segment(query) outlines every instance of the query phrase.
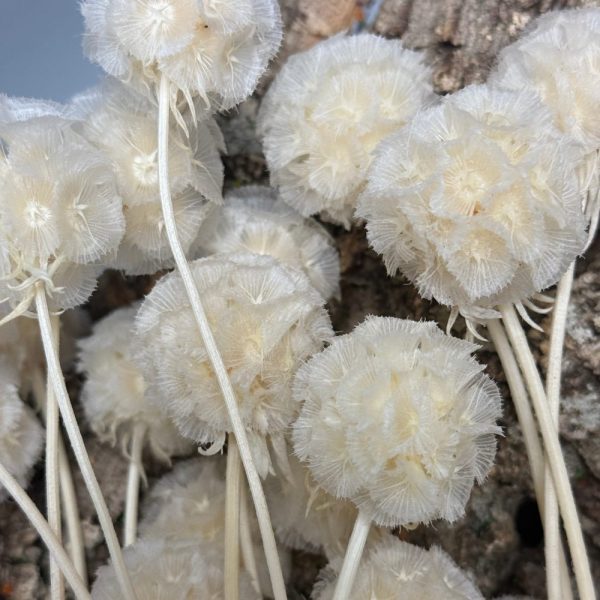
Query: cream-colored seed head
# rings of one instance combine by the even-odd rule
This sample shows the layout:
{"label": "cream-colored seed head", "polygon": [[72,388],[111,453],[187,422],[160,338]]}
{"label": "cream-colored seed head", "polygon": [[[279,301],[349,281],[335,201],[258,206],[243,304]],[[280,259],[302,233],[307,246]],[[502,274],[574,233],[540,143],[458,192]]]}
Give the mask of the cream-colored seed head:
{"label": "cream-colored seed head", "polygon": [[[150,273],[173,265],[173,258],[166,234],[161,207],[158,179],[156,108],[148,101],[117,81],[108,79],[103,85],[76,98],[71,107],[72,112],[83,119],[82,134],[112,161],[118,190],[123,199],[126,226],[123,240],[111,265],[133,275]],[[223,166],[220,159],[221,139],[216,125],[209,120],[194,122],[187,112],[185,118],[188,135],[172,121],[169,136],[169,182],[178,231],[183,248],[187,252],[198,233],[201,223],[214,205],[222,201]]]}
{"label": "cream-colored seed head", "polygon": [[280,44],[282,28],[278,4],[275,0],[85,0],[81,5],[86,27],[84,49],[89,58],[102,66],[109,74],[152,94],[161,75],[165,75],[189,98],[197,96],[203,99],[205,109],[229,109],[250,95]]}
{"label": "cream-colored seed head", "polygon": [[[276,469],[276,477],[267,478],[265,489],[273,526],[276,534],[281,543],[290,548],[303,551],[316,552],[323,551],[330,560],[343,557],[358,513],[356,506],[349,501],[337,499],[319,486],[312,477],[309,470],[295,456],[289,456],[289,468],[284,471]],[[372,526],[369,540],[377,539],[381,534],[381,529]]]}
{"label": "cream-colored seed head", "polygon": [[282,199],[305,216],[321,213],[326,218],[349,228],[359,192],[364,185],[374,149],[383,138],[406,123],[417,111],[433,100],[430,69],[426,67],[421,54],[404,48],[398,40],[387,40],[368,33],[349,37],[338,36],[320,43],[308,51],[291,57],[273,83],[264,100],[259,117],[259,130],[262,136],[272,184],[279,187]]}
{"label": "cream-colored seed head", "polygon": [[574,170],[581,157],[580,151],[553,128],[551,115],[534,93],[501,91],[484,86],[470,86],[446,99],[442,104],[417,115],[409,125],[383,142],[377,151],[366,188],[359,201],[357,214],[366,219],[369,242],[381,254],[390,275],[400,271],[416,286],[423,297],[456,307],[465,315],[474,319],[496,317],[495,305],[520,302],[556,282],[584,246],[585,224],[581,209],[579,182]]}
{"label": "cream-colored seed head", "polygon": [[[330,321],[323,307],[324,301],[301,272],[287,269],[272,257],[247,254],[200,258],[190,266],[218,346],[235,390],[241,417],[247,429],[259,471],[264,477],[271,467],[266,438],[280,438],[297,413],[298,403],[292,399],[291,383],[298,366],[333,336]],[[137,317],[139,363],[156,395],[155,402],[172,418],[183,434],[201,444],[216,443],[214,449],[220,448],[231,425],[218,383],[205,349],[198,335],[194,318],[179,273],[172,273],[162,279],[144,301]]]}
{"label": "cream-colored seed head", "polygon": [[[181,544],[160,539],[142,538],[132,545],[124,549],[125,564],[138,598],[145,600],[182,600],[212,598],[222,598],[224,593],[223,555],[214,548],[197,542],[195,545],[187,543]],[[123,600],[124,598],[113,566],[104,566],[99,571],[91,592],[93,600]],[[258,600],[258,596],[253,589],[247,574],[240,572],[240,597],[250,600]]]}
{"label": "cream-colored seed head", "polygon": [[119,443],[126,452],[135,426],[143,426],[145,430],[145,444],[155,457],[167,461],[173,456],[188,453],[192,448],[192,444],[183,438],[170,420],[148,400],[144,377],[133,360],[133,347],[132,342],[134,322],[137,306],[116,310],[95,325],[90,336],[79,341],[79,359],[78,368],[86,377],[81,396],[85,416],[92,429],[101,440],[114,444]]}
{"label": "cream-colored seed head", "polygon": [[[19,396],[19,373],[12,356],[1,355],[0,360],[0,456],[3,465],[14,478],[23,486],[27,486],[32,468],[40,456],[44,439],[44,431],[30,408],[23,403]],[[4,499],[6,495],[4,488],[0,483],[0,501]]]}
{"label": "cream-colored seed head", "polygon": [[294,451],[308,466],[316,482],[332,495],[352,501],[377,524],[391,527],[443,518],[452,522],[462,516],[474,482],[483,482],[493,463],[496,447],[495,436],[501,432],[495,424],[501,413],[501,401],[496,385],[482,373],[483,367],[471,355],[477,346],[443,334],[435,324],[380,317],[369,317],[351,333],[337,338],[328,348],[308,361],[298,372],[294,384],[294,398],[305,403],[293,428]]}
{"label": "cream-colored seed head", "polygon": [[[52,311],[66,309],[83,303],[94,289],[101,262],[118,246],[123,234],[124,226],[121,200],[117,194],[111,164],[75,130],[77,122],[55,115],[51,106],[49,114],[43,115],[43,107],[31,101],[23,100],[23,111],[19,110],[19,101],[12,100],[11,121],[0,122],[0,185],[0,220],[2,227],[0,238],[0,272],[3,296],[7,297],[16,315],[27,311],[32,300],[36,281],[44,281]],[[24,115],[34,115],[27,119],[19,121]]]}
{"label": "cream-colored seed head", "polygon": [[540,95],[544,103],[551,111],[554,123],[561,132],[574,138],[588,153],[600,149],[600,114],[598,110],[600,103],[600,8],[581,9],[553,11],[545,14],[534,21],[523,36],[501,52],[498,63],[489,81],[493,85],[512,90],[532,90]]}
{"label": "cream-colored seed head", "polygon": [[255,254],[272,256],[285,265],[303,271],[317,291],[326,299],[339,295],[339,281],[340,275],[339,258],[333,241],[324,228],[314,221],[303,217],[287,205],[280,201],[276,192],[266,187],[249,186],[227,193],[224,205],[211,214],[200,229],[197,241],[197,252],[202,255],[237,252],[250,252]]}
{"label": "cream-colored seed head", "polygon": [[[363,560],[358,570],[353,588],[348,600],[371,600],[375,599],[398,600],[483,600],[483,596],[471,580],[440,547],[434,546],[427,550],[401,541],[391,536],[387,537],[372,546]],[[312,595],[313,600],[332,600],[341,561],[336,561],[321,572]]]}

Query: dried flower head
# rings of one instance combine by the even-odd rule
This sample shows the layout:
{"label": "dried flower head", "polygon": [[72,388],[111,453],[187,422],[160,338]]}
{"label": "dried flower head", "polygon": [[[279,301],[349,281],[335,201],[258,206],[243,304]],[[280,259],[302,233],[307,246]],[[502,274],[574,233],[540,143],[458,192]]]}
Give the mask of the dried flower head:
{"label": "dried flower head", "polygon": [[[12,357],[0,355],[0,459],[3,465],[17,480],[22,486],[26,486],[33,466],[39,458],[43,445],[44,431],[30,408],[23,403],[19,396],[19,374]],[[6,492],[0,483],[0,502],[4,497]]]}
{"label": "dried flower head", "polygon": [[339,294],[339,281],[340,275],[339,258],[333,241],[325,229],[315,221],[303,217],[278,199],[277,193],[268,187],[249,186],[228,193],[223,206],[213,212],[202,226],[197,240],[198,252],[203,255],[236,252],[250,252],[256,254],[273,256],[283,264],[303,271],[317,291],[326,299]]}
{"label": "dried flower head", "polygon": [[[337,499],[317,485],[307,468],[292,455],[289,459],[289,469],[282,471],[276,470],[276,477],[267,478],[265,489],[273,526],[279,540],[286,546],[293,549],[312,552],[323,551],[330,560],[344,555],[358,512],[354,504],[348,501]],[[369,536],[371,541],[380,537],[381,529],[372,526]]]}
{"label": "dried flower head", "polygon": [[[140,524],[141,537],[162,539],[169,543],[186,543],[207,545],[218,554],[224,553],[225,507],[226,502],[225,477],[225,458],[216,456],[192,459],[180,463],[169,473],[161,478],[148,493],[142,507],[142,520]],[[261,589],[267,590],[271,587],[268,571],[261,544],[261,540],[256,519],[252,518],[250,523]],[[280,548],[279,553],[285,578],[289,577],[291,559],[288,552]]]}
{"label": "dried flower head", "polygon": [[432,101],[431,71],[424,64],[422,54],[405,49],[398,40],[387,40],[368,33],[349,37],[338,36],[320,43],[311,49],[291,57],[276,78],[264,100],[259,117],[259,130],[262,135],[272,184],[279,187],[282,199],[305,216],[320,213],[326,218],[349,227],[359,193],[364,185],[375,147],[385,136],[402,126],[421,108]]}
{"label": "dried flower head", "polygon": [[501,303],[519,303],[556,282],[570,263],[582,249],[585,239],[585,223],[581,209],[579,183],[573,169],[581,157],[581,153],[552,127],[552,117],[534,93],[501,91],[483,86],[471,86],[445,99],[442,104],[417,115],[409,125],[383,142],[377,151],[366,188],[359,201],[357,214],[367,220],[368,238],[374,249],[382,255],[389,273],[400,271],[415,284],[422,296],[459,309],[464,315],[474,319],[497,317],[495,306]]}
{"label": "dried flower head", "polygon": [[[354,586],[348,600],[371,600],[377,598],[393,600],[429,600],[437,598],[445,600],[483,600],[483,596],[471,580],[440,547],[434,546],[427,550],[401,541],[387,535],[385,539],[372,546],[358,569]],[[313,600],[332,600],[341,561],[336,561],[321,572],[312,595]]]}
{"label": "dried flower head", "polygon": [[[77,97],[71,108],[72,112],[83,120],[82,133],[91,143],[108,157],[113,164],[118,191],[123,199],[126,226],[124,236],[112,266],[119,268],[132,275],[150,273],[173,265],[173,257],[166,235],[161,207],[158,179],[156,108],[148,101],[117,81],[109,79],[102,85]],[[185,114],[187,134],[172,122],[169,134],[169,180],[178,232],[183,248],[187,252],[198,233],[200,226],[213,204],[222,202],[223,167],[218,152],[224,149],[218,128],[212,119],[193,123],[191,114]]]}
{"label": "dried flower head", "polygon": [[600,149],[600,115],[597,108],[600,103],[600,8],[595,8],[553,11],[534,20],[523,36],[501,52],[497,66],[490,79],[491,84],[512,90],[531,90],[539,94],[552,113],[555,124],[561,132],[574,138],[588,152]]}
{"label": "dried flower head", "polygon": [[[265,437],[278,438],[297,414],[297,402],[292,399],[291,382],[298,366],[332,337],[331,325],[323,306],[324,301],[301,272],[285,268],[272,257],[246,254],[202,258],[192,263],[192,272],[218,346],[235,390],[242,419],[248,431],[258,469],[264,477],[271,466]],[[216,443],[214,449],[220,448],[231,425],[218,384],[205,349],[197,333],[197,328],[179,273],[172,273],[163,278],[146,298],[138,314],[137,325],[140,365],[156,393],[155,401],[172,418],[183,434],[201,444]]]}
{"label": "dried flower head", "polygon": [[391,527],[441,518],[453,521],[462,516],[474,482],[482,482],[492,465],[496,449],[495,436],[500,430],[495,423],[501,412],[501,401],[496,385],[482,373],[483,368],[471,355],[477,346],[443,334],[434,323],[415,322],[393,318],[369,317],[351,333],[337,338],[328,348],[308,361],[298,372],[294,384],[294,396],[298,402],[306,400],[293,430],[294,448],[300,459],[306,461],[316,482],[334,496],[352,501],[378,524]]}
{"label": "dried flower head", "polygon": [[225,109],[230,108],[250,95],[280,44],[282,28],[278,4],[275,0],[86,0],[81,4],[86,28],[84,49],[88,57],[99,64],[111,75],[151,93],[161,75],[165,75],[189,98],[197,95],[203,99],[207,108]]}
{"label": "dried flower head", "polygon": [[[29,112],[36,115],[29,119],[0,122],[0,193],[2,200],[0,204],[0,271],[2,294],[14,309],[12,316],[23,314],[29,309],[37,282],[43,282],[53,310],[68,309],[84,302],[94,289],[100,262],[117,247],[123,234],[124,224],[121,201],[117,193],[110,163],[74,130],[74,121],[57,116],[37,114],[39,106]],[[31,103],[24,100],[24,112],[16,115],[17,119],[28,113]],[[13,116],[17,113],[18,102],[13,101]]]}
{"label": "dried flower head", "polygon": [[79,359],[78,368],[87,378],[83,386],[81,397],[86,418],[94,432],[101,440],[119,444],[126,452],[135,426],[144,426],[146,433],[144,439],[154,456],[167,461],[173,456],[183,454],[191,450],[190,442],[181,437],[177,429],[161,411],[148,401],[144,378],[133,359],[132,341],[135,315],[138,308],[134,307],[118,309],[95,324],[91,335],[79,341]]}
{"label": "dried flower head", "polygon": [[[222,569],[223,557],[211,547],[201,544],[178,544],[158,539],[144,539],[124,549],[125,562],[138,598],[145,600],[181,600],[211,598],[223,598],[224,579]],[[91,592],[93,600],[124,600],[113,566],[102,566],[99,571]],[[249,600],[259,600],[246,573],[240,573],[240,597]]]}

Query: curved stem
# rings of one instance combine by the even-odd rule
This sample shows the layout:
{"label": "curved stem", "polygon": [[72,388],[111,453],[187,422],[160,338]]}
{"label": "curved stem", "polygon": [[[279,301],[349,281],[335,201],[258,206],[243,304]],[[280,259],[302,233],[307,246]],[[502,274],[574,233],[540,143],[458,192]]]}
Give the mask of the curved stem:
{"label": "curved stem", "polygon": [[227,452],[225,515],[225,542],[224,565],[224,600],[239,600],[239,564],[240,560],[239,553],[240,521],[240,493],[242,474],[240,456],[234,435],[229,434]]}
{"label": "curved stem", "polygon": [[581,600],[592,600],[596,598],[593,581],[580,522],[557,432],[547,401],[545,390],[525,335],[512,305],[501,305],[499,309],[512,346],[526,382],[538,421],[562,515],[569,545],[578,589]]}
{"label": "curved stem", "polygon": [[[561,279],[557,288],[550,339],[550,345],[546,383],[546,390],[548,405],[555,428],[559,431],[560,394],[563,350],[568,306],[574,277],[575,262],[573,262]],[[545,498],[544,531],[547,587],[549,600],[561,600],[562,596],[561,576],[558,568],[560,537],[560,522],[558,502],[552,482],[552,476],[547,464],[545,474]]]}
{"label": "curved stem", "polygon": [[124,530],[124,546],[128,546],[134,543],[137,535],[137,529],[140,481],[142,470],[142,454],[146,428],[145,424],[137,423],[133,429],[130,452],[125,507]]}
{"label": "curved stem", "polygon": [[[59,413],[57,401],[50,385],[46,385],[46,409],[45,413],[46,427],[45,462],[46,467],[45,474],[47,513],[48,523],[56,537],[62,544],[62,538],[60,498],[59,459],[58,447],[59,443]],[[59,567],[54,558],[50,557],[50,594],[51,600],[63,600],[65,596],[64,578]],[[60,332],[60,323],[57,317],[52,317],[53,342],[56,351],[58,353]]]}
{"label": "curved stem", "polygon": [[362,511],[359,511],[353,528],[335,590],[333,600],[348,600],[357,572],[371,525],[371,519],[365,515]]}
{"label": "curved stem", "polygon": [[62,502],[63,513],[66,523],[66,527],[69,550],[72,560],[78,573],[85,584],[88,583],[84,543],[80,517],[72,474],[63,440],[59,436],[59,465],[60,487]]}
{"label": "curved stem", "polygon": [[240,489],[240,540],[241,550],[244,567],[251,579],[252,585],[258,596],[262,598],[263,594],[261,588],[256,561],[253,542],[251,533],[250,520],[248,511],[247,484],[245,477],[242,477],[242,481]]}
{"label": "curved stem", "polygon": [[[486,322],[487,329],[501,362],[504,371],[523,436],[532,474],[533,484],[539,509],[545,523],[546,512],[545,491],[547,485],[553,489],[553,481],[546,482],[544,478],[545,460],[534,417],[522,376],[510,345],[500,321],[496,319]],[[561,600],[572,600],[572,594],[569,571],[562,542],[558,540],[560,579],[563,595],[558,597]]]}
{"label": "curved stem", "polygon": [[158,128],[158,163],[160,196],[166,234],[179,272],[181,276],[205,348],[221,389],[248,481],[256,512],[275,600],[284,600],[287,596],[277,548],[262,484],[252,457],[247,435],[240,414],[235,394],[228,374],[217,346],[189,265],[179,239],[169,187],[168,166],[168,146],[170,103],[170,82],[164,74],[160,80]]}
{"label": "curved stem", "polygon": [[68,394],[60,365],[59,358],[53,343],[53,337],[50,316],[47,303],[45,290],[42,283],[38,283],[36,289],[36,309],[39,326],[50,379],[73,451],[95,508],[103,531],[115,571],[126,600],[137,600],[135,592],[125,566],[123,556],[109,512],[95,475],[80,432]]}
{"label": "curved stem", "polygon": [[9,493],[17,503],[38,533],[49,550],[53,558],[60,568],[78,600],[91,600],[91,596],[61,544],[40,512],[25,491],[14,478],[0,461],[0,483]]}

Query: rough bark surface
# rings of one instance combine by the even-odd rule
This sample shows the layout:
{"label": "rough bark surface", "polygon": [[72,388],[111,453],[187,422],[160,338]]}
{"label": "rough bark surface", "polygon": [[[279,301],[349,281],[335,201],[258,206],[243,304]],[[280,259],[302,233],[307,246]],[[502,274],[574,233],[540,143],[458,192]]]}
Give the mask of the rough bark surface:
{"label": "rough bark surface", "polygon": [[[427,545],[435,543],[445,548],[460,566],[470,571],[487,598],[509,593],[545,597],[543,542],[522,438],[499,363],[493,353],[483,348],[479,359],[489,364],[488,371],[500,384],[504,394],[503,438],[499,441],[497,462],[484,486],[475,488],[465,518],[452,525],[437,521],[431,526],[398,533],[405,539]],[[499,50],[519,35],[533,17],[550,9],[600,4],[599,0],[385,0],[371,29],[387,37],[401,37],[408,47],[425,50],[433,69],[436,91],[449,94],[472,82],[484,82]],[[600,573],[600,355],[600,246],[596,244],[578,266],[569,318],[564,369],[561,433],[595,571]],[[330,227],[337,241],[342,261],[342,299],[330,306],[336,331],[347,332],[368,314],[446,321],[447,312],[434,304],[420,300],[413,288],[400,278],[389,279],[379,258],[369,249],[361,226],[348,232]],[[0,503],[0,598],[25,600],[47,597],[48,559],[34,531],[11,502]],[[260,87],[263,91],[285,57],[350,27],[368,8],[353,0],[281,0],[287,34],[281,54]],[[227,187],[269,180],[254,129],[256,112],[260,102],[260,93],[220,121],[228,143],[229,155],[226,159]],[[111,511],[120,527],[127,460],[118,451],[99,443],[88,432],[87,444]],[[94,320],[150,291],[156,277],[125,278],[116,273],[106,273],[87,308]],[[95,569],[106,560],[106,553],[84,486],[78,481],[91,578]],[[306,554],[294,555],[291,598],[307,598],[323,558]],[[547,336],[531,330],[529,339],[543,368],[547,349]],[[43,511],[43,468],[40,464],[29,490]],[[162,467],[150,465],[149,478],[160,474]],[[76,402],[78,381],[72,376],[72,397]],[[550,324],[548,317],[541,322],[547,332]]]}

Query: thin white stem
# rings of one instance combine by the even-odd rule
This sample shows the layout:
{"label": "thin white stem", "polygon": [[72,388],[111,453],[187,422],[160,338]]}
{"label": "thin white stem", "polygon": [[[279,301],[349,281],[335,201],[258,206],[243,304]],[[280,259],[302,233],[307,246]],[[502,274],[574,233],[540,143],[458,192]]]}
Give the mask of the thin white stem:
{"label": "thin white stem", "polygon": [[[59,429],[58,449],[59,455],[58,469],[59,469],[62,514],[66,522],[66,527],[69,553],[78,573],[87,586],[88,580],[82,529],[77,500],[70,466],[62,437]],[[31,387],[35,404],[44,415],[46,411],[46,384],[41,366],[33,369]]]}
{"label": "thin white stem", "polygon": [[53,558],[60,568],[78,600],[91,600],[91,596],[61,544],[40,512],[31,499],[0,461],[0,484],[4,487],[17,503],[38,533],[49,550]]}
{"label": "thin white stem", "polygon": [[570,549],[580,600],[592,600],[596,598],[593,581],[580,522],[556,428],[547,401],[545,390],[524,332],[512,305],[500,305],[500,310],[505,327],[528,388],[538,421],[562,516]]}
{"label": "thin white stem", "polygon": [[248,507],[247,484],[245,477],[243,477],[240,489],[240,543],[242,556],[244,567],[251,579],[252,586],[259,597],[263,597],[258,572],[252,537]]}
{"label": "thin white stem", "polygon": [[67,391],[59,360],[58,354],[54,346],[50,315],[48,308],[45,289],[41,281],[36,288],[36,310],[50,381],[58,402],[59,407],[68,436],[87,488],[97,513],[117,577],[126,600],[137,600],[135,592],[125,566],[123,556],[109,512],[101,491],[84,444]]}
{"label": "thin white stem", "polygon": [[69,553],[80,577],[86,585],[88,583],[86,562],[82,528],[73,479],[69,463],[67,453],[61,436],[59,439],[59,465],[60,485],[62,504],[62,512],[65,519]]}
{"label": "thin white stem", "polygon": [[139,503],[139,491],[142,468],[142,454],[146,431],[146,426],[140,422],[134,425],[131,443],[125,506],[124,531],[124,546],[129,546],[135,542],[137,535],[138,507]]}
{"label": "thin white stem", "polygon": [[[548,405],[555,428],[559,431],[560,396],[563,350],[568,306],[574,277],[575,262],[573,262],[561,279],[558,286],[555,300],[550,339],[550,345],[546,383],[546,390]],[[561,600],[562,596],[561,575],[558,567],[560,540],[560,522],[558,502],[552,481],[552,476],[550,470],[546,464],[545,475],[545,503],[544,524],[546,571],[547,590],[549,600]]]}
{"label": "thin white stem", "polygon": [[353,529],[348,545],[342,566],[337,582],[333,598],[333,600],[348,600],[358,569],[365,545],[371,526],[371,519],[365,515],[363,511],[359,511]]}
{"label": "thin white stem", "polygon": [[[45,473],[47,516],[49,525],[58,540],[62,543],[62,535],[60,501],[59,455],[58,451],[59,439],[59,413],[57,401],[51,386],[46,385],[46,414]],[[56,561],[50,556],[50,600],[65,600],[65,585],[62,573]],[[59,348],[60,324],[57,317],[52,317],[53,343],[57,353]]]}
{"label": "thin white stem", "polygon": [[242,473],[242,467],[239,452],[234,436],[229,433],[228,438],[226,474],[225,523],[224,581],[224,600],[239,600],[239,574],[240,556],[239,550],[240,528],[240,497]]}
{"label": "thin white stem", "polygon": [[170,82],[166,76],[162,74],[159,93],[158,140],[158,159],[159,185],[165,229],[177,268],[180,274],[203,342],[218,381],[225,403],[239,450],[253,500],[256,512],[275,600],[283,600],[287,598],[281,566],[267,505],[261,481],[254,463],[246,432],[240,414],[234,390],[211,329],[189,265],[179,239],[170,192],[168,170],[168,147],[170,104]]}
{"label": "thin white stem", "polygon": [[[535,421],[524,382],[513,352],[504,330],[499,320],[491,320],[486,323],[488,332],[500,359],[510,390],[512,400],[522,432],[532,474],[533,483],[539,509],[544,519],[546,513],[545,498],[544,494],[546,483],[544,479],[545,460]],[[562,543],[559,539],[559,557],[560,579],[562,586],[562,593],[561,600],[572,600],[572,592],[570,582],[569,571]],[[553,488],[553,481],[549,480],[548,485]]]}

